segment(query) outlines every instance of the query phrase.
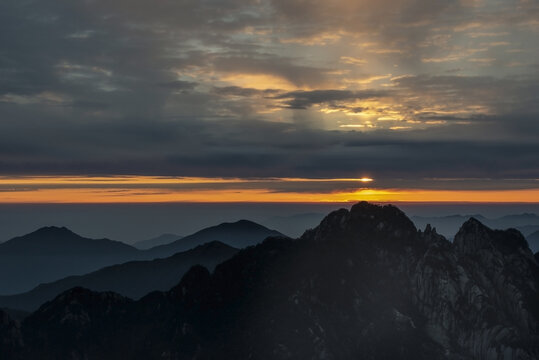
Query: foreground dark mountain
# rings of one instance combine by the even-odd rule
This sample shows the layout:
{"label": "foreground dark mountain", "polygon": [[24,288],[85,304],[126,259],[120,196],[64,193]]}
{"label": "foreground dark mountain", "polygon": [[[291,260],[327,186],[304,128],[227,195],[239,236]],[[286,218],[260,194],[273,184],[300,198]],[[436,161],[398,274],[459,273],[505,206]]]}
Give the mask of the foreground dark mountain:
{"label": "foreground dark mountain", "polygon": [[97,291],[113,291],[136,300],[149,292],[158,290],[165,291],[176,285],[179,279],[194,265],[199,264],[213,270],[216,265],[233,256],[238,250],[219,242],[211,242],[187,251],[179,253],[167,258],[148,261],[134,261],[108,267],[99,270],[85,275],[68,277],[51,283],[42,284],[28,292],[16,295],[6,296],[0,296],[0,307],[30,311],[34,311],[43,303],[53,299],[62,292],[77,286]]}
{"label": "foreground dark mountain", "polygon": [[242,220],[232,223],[224,223],[201,230],[193,234],[182,238],[169,244],[155,247],[146,252],[155,258],[168,256],[175,253],[188,250],[200,245],[213,241],[219,241],[235,248],[244,248],[248,246],[255,245],[261,242],[268,237],[273,236],[283,236],[278,232],[267,228],[259,224],[246,220]]}
{"label": "foreground dark mountain", "polygon": [[154,292],[135,302],[114,293],[98,293],[80,288],[70,289],[26,318],[20,328],[6,317],[0,330],[7,358],[42,359],[216,359],[524,359],[539,359],[539,267],[522,235],[516,230],[492,231],[474,219],[467,221],[456,235],[454,243],[450,243],[429,227],[423,232],[417,231],[412,222],[397,208],[359,203],[349,211],[343,209],[332,213],[316,228],[307,232],[298,240],[274,238],[240,252],[231,259],[217,266],[213,274],[201,266],[195,266],[168,292]]}
{"label": "foreground dark mountain", "polygon": [[127,261],[137,257],[140,251],[124,243],[105,239],[90,239],[82,237],[63,227],[45,227],[26,235],[12,239],[0,244],[0,294],[11,294],[26,291],[44,282],[49,282],[69,275],[86,273],[100,268],[109,265]]}

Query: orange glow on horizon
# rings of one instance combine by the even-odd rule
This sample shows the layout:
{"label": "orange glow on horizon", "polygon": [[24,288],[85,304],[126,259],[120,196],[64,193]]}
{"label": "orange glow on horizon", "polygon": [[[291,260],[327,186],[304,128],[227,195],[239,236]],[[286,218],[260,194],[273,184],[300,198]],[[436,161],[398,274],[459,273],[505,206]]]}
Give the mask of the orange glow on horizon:
{"label": "orange glow on horizon", "polygon": [[[257,179],[178,177],[122,176],[85,177],[69,176],[39,176],[37,177],[0,177],[0,203],[152,203],[175,202],[207,202],[224,203],[231,202],[290,203],[346,203],[359,201],[392,202],[467,202],[490,203],[539,203],[539,189],[485,190],[444,190],[372,188],[370,184],[375,181],[370,177],[352,178],[320,179],[290,178],[261,178]],[[321,183],[327,190],[309,190],[303,186],[311,183]],[[358,190],[336,190],[331,183],[346,184],[345,188]],[[195,188],[182,185],[200,185]]]}

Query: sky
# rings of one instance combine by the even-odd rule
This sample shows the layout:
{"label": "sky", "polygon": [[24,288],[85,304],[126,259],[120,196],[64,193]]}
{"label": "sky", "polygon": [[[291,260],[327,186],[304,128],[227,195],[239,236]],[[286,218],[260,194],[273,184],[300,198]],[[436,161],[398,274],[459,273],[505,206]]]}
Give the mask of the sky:
{"label": "sky", "polygon": [[281,0],[48,0],[1,0],[0,5],[0,203],[142,203],[185,202],[338,203],[362,200],[398,202],[474,202],[539,203],[539,2],[535,0],[363,0],[359,1]]}

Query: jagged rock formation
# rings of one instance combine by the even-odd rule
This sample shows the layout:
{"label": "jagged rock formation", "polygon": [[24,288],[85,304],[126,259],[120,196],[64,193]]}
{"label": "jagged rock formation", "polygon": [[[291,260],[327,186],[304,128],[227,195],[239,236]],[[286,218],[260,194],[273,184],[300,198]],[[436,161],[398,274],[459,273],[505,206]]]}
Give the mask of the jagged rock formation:
{"label": "jagged rock formation", "polygon": [[428,226],[423,233],[396,207],[358,203],[349,210],[339,210],[327,216],[317,228],[307,231],[300,239],[272,238],[259,245],[241,251],[231,259],[219,265],[213,273],[200,266],[193,267],[174,288],[167,292],[154,292],[135,302],[109,293],[102,294],[80,289],[73,290],[44,305],[22,322],[22,350],[15,354],[24,358],[107,359],[211,359],[215,358],[258,359],[539,359],[539,267],[522,236],[516,230],[492,231],[474,219],[465,222],[452,244]]}

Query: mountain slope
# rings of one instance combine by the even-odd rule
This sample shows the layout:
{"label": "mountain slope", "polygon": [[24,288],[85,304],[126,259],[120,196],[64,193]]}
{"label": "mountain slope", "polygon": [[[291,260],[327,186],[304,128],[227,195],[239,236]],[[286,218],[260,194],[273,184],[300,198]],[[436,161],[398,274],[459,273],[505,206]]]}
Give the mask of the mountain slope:
{"label": "mountain slope", "polygon": [[194,265],[199,264],[212,269],[218,264],[229,258],[238,250],[219,242],[211,242],[167,258],[148,261],[133,261],[117,265],[109,266],[85,275],[68,277],[51,283],[42,284],[28,292],[9,296],[0,296],[0,307],[30,311],[35,311],[41,304],[54,298],[62,292],[74,287],[83,287],[97,291],[113,291],[127,297],[137,299],[150,292],[158,290],[164,291],[174,286],[187,270]]}
{"label": "mountain slope", "polygon": [[141,250],[146,250],[156,246],[165,245],[173,242],[182,238],[183,237],[178,235],[172,234],[162,234],[162,235],[149,239],[139,241],[133,244],[134,247]]}
{"label": "mountain slope", "polygon": [[248,246],[255,245],[261,242],[266,238],[270,236],[283,236],[278,232],[267,228],[259,224],[246,220],[241,220],[233,223],[224,223],[214,226],[206,228],[195,233],[175,241],[169,244],[158,246],[150,249],[146,251],[147,256],[155,258],[163,257],[175,253],[187,250],[211,241],[219,241],[235,248],[244,248]]}
{"label": "mountain slope", "polygon": [[123,262],[137,258],[141,254],[138,250],[126,244],[106,239],[90,239],[82,237],[63,227],[45,227],[26,235],[14,238],[0,245],[0,294],[11,294],[29,290],[41,283],[55,280],[70,275],[86,273],[108,265]]}
{"label": "mountain slope", "polygon": [[331,213],[315,229],[308,231],[299,239],[271,238],[258,245],[241,251],[232,258],[217,266],[213,274],[201,266],[194,266],[169,292],[154,292],[135,302],[110,293],[98,293],[78,288],[70,290],[43,306],[23,321],[20,332],[21,346],[14,352],[26,359],[78,358],[99,359],[129,358],[210,359],[218,358],[291,359],[510,359],[530,360],[539,358],[539,267],[521,234],[516,230],[492,231],[473,218],[462,225],[452,244],[428,226],[423,233],[397,208],[359,203],[349,211],[344,209]]}

